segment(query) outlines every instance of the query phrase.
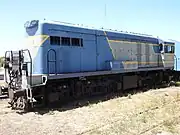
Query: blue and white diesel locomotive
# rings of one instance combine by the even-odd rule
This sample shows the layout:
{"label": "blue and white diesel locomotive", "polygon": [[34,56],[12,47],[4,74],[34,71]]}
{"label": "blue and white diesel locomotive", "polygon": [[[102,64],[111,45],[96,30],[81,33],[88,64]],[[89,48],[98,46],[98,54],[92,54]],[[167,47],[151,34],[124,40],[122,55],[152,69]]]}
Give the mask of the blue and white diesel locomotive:
{"label": "blue and white diesel locomotive", "polygon": [[96,94],[122,90],[139,87],[149,86],[153,86],[159,83],[171,81],[171,72],[174,68],[174,61],[175,43],[170,41],[166,41],[152,36],[140,34],[115,31],[109,30],[89,28],[83,26],[53,21],[45,21],[33,20],[25,23],[25,30],[27,41],[27,45],[26,49],[17,51],[7,51],[5,58],[6,80],[9,85],[9,96],[11,99],[11,105],[15,108],[24,109],[31,106],[31,107],[40,106],[58,101],[65,101],[87,95],[90,96]]}

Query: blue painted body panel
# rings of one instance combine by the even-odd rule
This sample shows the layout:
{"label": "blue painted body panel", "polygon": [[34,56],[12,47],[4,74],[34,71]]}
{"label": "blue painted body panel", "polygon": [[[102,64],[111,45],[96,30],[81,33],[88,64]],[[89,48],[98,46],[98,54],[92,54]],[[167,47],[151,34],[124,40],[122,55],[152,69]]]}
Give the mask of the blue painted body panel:
{"label": "blue painted body panel", "polygon": [[109,61],[113,60],[113,55],[111,49],[107,40],[105,36],[98,36],[97,39],[98,46],[97,47],[97,56],[98,54],[97,61],[97,70],[110,70],[110,66],[106,63]]}
{"label": "blue painted body panel", "polygon": [[[53,46],[48,43],[50,42],[45,42],[43,45],[44,49],[43,54],[44,55],[43,60],[42,60],[44,64],[43,67],[46,67],[47,64],[47,57],[46,57],[48,49],[54,49],[57,53],[57,72],[60,73],[67,73],[89,71],[95,71],[96,69],[96,46],[95,42],[96,42],[94,31],[89,30],[85,30],[76,28],[69,27],[61,25],[44,24],[42,33],[43,35],[47,35],[63,37],[68,37],[83,38],[83,42],[84,46],[82,47],[65,46],[53,45]],[[51,65],[50,68],[51,73],[53,73],[53,65]],[[48,73],[47,72],[46,68],[44,70],[44,74]],[[82,33],[87,33],[85,34],[80,34]],[[69,31],[71,32],[66,32]]]}
{"label": "blue painted body panel", "polygon": [[[123,57],[116,59],[113,52],[109,41],[119,41],[140,42],[152,44],[158,44],[158,39],[153,37],[147,36],[141,36],[130,34],[117,32],[113,32],[93,29],[84,28],[60,24],[56,24],[44,22],[42,23],[39,22],[33,26],[26,28],[26,37],[33,36],[42,35],[53,36],[64,37],[79,38],[83,38],[83,47],[79,46],[50,45],[50,38],[48,38],[39,46],[31,47],[31,52],[33,60],[33,74],[45,74],[49,73],[51,74],[55,73],[59,74],[68,73],[91,72],[100,71],[106,71],[111,70],[111,65],[107,62],[112,61],[120,61],[120,65],[123,70],[124,67],[121,61],[126,60],[132,59],[128,55],[124,55]],[[49,63],[49,72],[48,69],[47,54],[50,49],[55,50],[56,54],[56,72],[55,69],[55,63]],[[49,54],[49,60],[55,60],[55,55],[52,51]],[[152,46],[152,50],[154,50],[154,53],[159,53],[158,46]],[[116,47],[120,44],[114,42],[112,45]],[[36,50],[35,52],[34,54],[34,50]],[[121,47],[117,48],[120,49]],[[136,53],[138,52],[133,52]]]}

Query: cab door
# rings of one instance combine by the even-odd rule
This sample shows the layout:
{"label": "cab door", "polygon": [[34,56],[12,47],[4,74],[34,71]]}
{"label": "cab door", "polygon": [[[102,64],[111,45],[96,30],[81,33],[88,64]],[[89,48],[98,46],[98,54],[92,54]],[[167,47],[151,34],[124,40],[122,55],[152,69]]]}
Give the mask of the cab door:
{"label": "cab door", "polygon": [[159,65],[159,67],[163,67],[170,68],[174,66],[174,46],[172,45],[160,44],[160,53],[158,61]]}
{"label": "cab door", "polygon": [[161,42],[159,45],[159,49],[158,62],[158,67],[164,67],[165,60],[164,53],[164,46]]}
{"label": "cab door", "polygon": [[165,43],[164,48],[164,67],[168,67],[169,68],[174,67],[174,45],[168,45],[170,44],[166,45]]}

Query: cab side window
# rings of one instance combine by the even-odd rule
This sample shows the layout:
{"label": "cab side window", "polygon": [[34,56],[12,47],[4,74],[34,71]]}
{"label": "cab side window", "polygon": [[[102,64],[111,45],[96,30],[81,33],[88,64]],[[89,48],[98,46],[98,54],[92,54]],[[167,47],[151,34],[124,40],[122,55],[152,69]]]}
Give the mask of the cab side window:
{"label": "cab side window", "polygon": [[168,50],[168,53],[172,53],[172,49],[171,46],[167,46]]}
{"label": "cab side window", "polygon": [[163,51],[163,45],[161,43],[159,46],[159,52]]}
{"label": "cab side window", "polygon": [[169,48],[166,44],[164,47],[164,52],[167,53],[169,52]]}
{"label": "cab side window", "polygon": [[165,53],[174,53],[174,46],[170,45],[166,45],[165,48]]}

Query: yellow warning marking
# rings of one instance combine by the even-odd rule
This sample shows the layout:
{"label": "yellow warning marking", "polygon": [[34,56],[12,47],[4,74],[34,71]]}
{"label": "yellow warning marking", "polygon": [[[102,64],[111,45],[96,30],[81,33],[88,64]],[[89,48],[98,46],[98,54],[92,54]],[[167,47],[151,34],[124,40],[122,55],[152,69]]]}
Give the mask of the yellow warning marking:
{"label": "yellow warning marking", "polygon": [[[124,64],[138,64],[138,61],[124,61]],[[139,64],[158,64],[158,61],[156,62],[157,61],[153,62],[139,62]],[[174,61],[165,61],[163,62],[162,60],[160,63],[159,61],[160,65],[162,63],[174,63]]]}
{"label": "yellow warning marking", "polygon": [[109,40],[109,42],[123,43],[130,44],[137,44],[146,45],[159,46],[158,44],[154,44],[141,42],[133,42],[120,40]]}
{"label": "yellow warning marking", "polygon": [[26,44],[30,46],[42,46],[45,41],[49,38],[49,35],[37,35],[35,36],[29,36],[26,40]]}
{"label": "yellow warning marking", "polygon": [[104,32],[106,39],[107,40],[112,53],[114,59],[116,59],[115,55],[114,54],[113,50],[111,46],[110,40],[109,40],[106,32],[104,30]]}

